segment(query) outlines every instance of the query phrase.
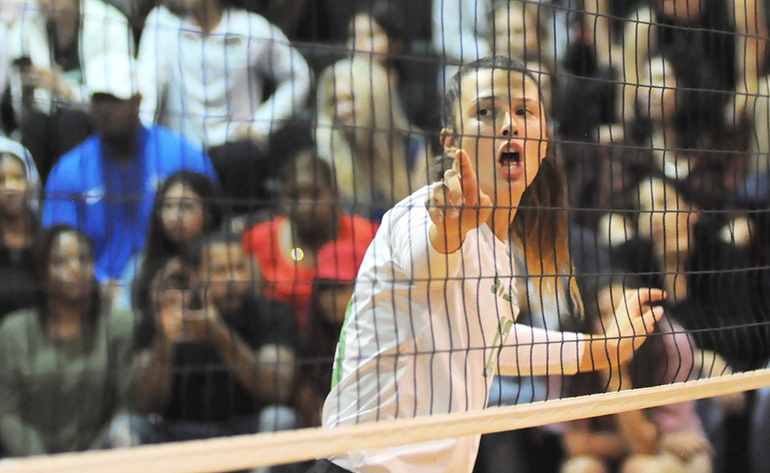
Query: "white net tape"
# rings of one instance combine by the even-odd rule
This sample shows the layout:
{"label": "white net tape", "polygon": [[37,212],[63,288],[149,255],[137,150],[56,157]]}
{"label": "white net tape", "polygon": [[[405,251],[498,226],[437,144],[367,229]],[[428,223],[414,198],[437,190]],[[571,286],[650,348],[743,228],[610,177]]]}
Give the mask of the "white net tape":
{"label": "white net tape", "polygon": [[0,473],[207,473],[245,469],[306,460],[357,451],[493,432],[511,430],[635,410],[752,390],[770,385],[770,368],[751,372],[655,387],[557,400],[471,412],[428,416],[410,419],[395,420],[329,429],[309,429],[271,434],[262,434],[139,447],[132,449],[96,451],[0,461]]}

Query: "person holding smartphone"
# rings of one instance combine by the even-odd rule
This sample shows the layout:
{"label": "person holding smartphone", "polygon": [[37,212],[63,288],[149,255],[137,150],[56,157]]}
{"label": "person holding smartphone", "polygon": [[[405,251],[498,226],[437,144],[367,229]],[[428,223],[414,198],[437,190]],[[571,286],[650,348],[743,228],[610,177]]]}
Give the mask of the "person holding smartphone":
{"label": "person holding smartphone", "polygon": [[155,316],[139,327],[135,341],[138,353],[134,366],[134,375],[130,399],[135,416],[128,420],[135,443],[157,443],[280,430],[296,427],[296,414],[288,405],[293,395],[295,336],[294,316],[280,302],[264,300],[255,295],[251,261],[242,248],[239,235],[222,232],[203,237],[191,247],[184,259],[173,257],[157,274],[150,289]]}

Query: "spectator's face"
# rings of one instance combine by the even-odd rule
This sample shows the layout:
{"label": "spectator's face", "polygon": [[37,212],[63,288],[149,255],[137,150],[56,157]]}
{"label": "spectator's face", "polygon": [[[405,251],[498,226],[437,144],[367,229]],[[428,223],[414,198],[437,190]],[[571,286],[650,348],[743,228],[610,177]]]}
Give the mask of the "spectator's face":
{"label": "spectator's face", "polygon": [[681,253],[686,254],[689,250],[692,225],[698,220],[698,215],[694,208],[680,196],[676,189],[671,185],[658,178],[650,178],[642,181],[639,185],[639,213],[637,227],[639,233],[642,237],[652,241],[654,248],[669,248],[669,254]]}
{"label": "spectator's face", "polygon": [[91,104],[92,120],[95,127],[105,138],[122,139],[131,137],[135,134],[139,123],[139,105],[141,100],[138,95],[128,100],[122,100],[111,95],[98,93],[93,95]]}
{"label": "spectator's face", "polygon": [[317,297],[318,307],[327,323],[339,326],[343,324],[347,307],[353,295],[354,285],[352,281],[348,283],[329,284],[322,286],[319,290]]}
{"label": "spectator's face", "polygon": [[95,284],[94,273],[94,262],[89,247],[73,232],[63,232],[53,240],[50,256],[47,289],[51,297],[71,302],[79,302],[91,296]]}
{"label": "spectator's face", "polygon": [[324,230],[336,224],[336,205],[337,197],[333,190],[316,175],[311,172],[301,171],[296,176],[296,180],[290,185],[287,197],[289,209],[289,216],[293,223],[299,230],[301,234],[306,235],[313,232],[327,233]]}
{"label": "spectator's face", "polygon": [[161,210],[161,218],[166,236],[173,242],[179,245],[185,245],[195,239],[203,232],[206,222],[204,204],[200,196],[190,187],[180,181],[168,188],[164,197]]}
{"label": "spectator's face", "polygon": [[455,118],[458,128],[455,136],[447,130],[442,131],[442,143],[451,157],[455,147],[466,151],[473,162],[481,190],[491,197],[495,204],[501,206],[517,205],[523,193],[538,172],[541,160],[545,157],[547,148],[546,124],[537,86],[534,81],[520,72],[497,69],[481,69],[466,74],[462,79],[460,96]]}
{"label": "spectator's face", "polygon": [[10,154],[0,153],[0,213],[6,216],[20,216],[28,209],[29,195],[29,185],[25,168],[19,158]]}
{"label": "spectator's face", "polygon": [[342,132],[349,136],[353,134],[353,128],[367,128],[371,126],[373,116],[371,94],[357,94],[353,82],[354,78],[345,73],[336,75],[334,80],[330,82],[329,99],[329,109],[334,119],[334,123],[340,126]]}
{"label": "spectator's face", "polygon": [[204,256],[199,277],[202,285],[205,289],[205,298],[216,306],[218,310],[224,313],[233,312],[241,307],[251,285],[251,263],[239,243],[211,243],[204,248]]}
{"label": "spectator's face", "polygon": [[511,4],[498,9],[495,14],[494,25],[494,36],[495,54],[525,60],[525,54],[527,60],[537,59],[539,50],[538,26],[521,5]]}
{"label": "spectator's face", "polygon": [[377,62],[384,65],[389,49],[389,41],[386,32],[369,16],[365,14],[359,14],[352,19],[349,29],[349,35],[348,46],[355,54],[364,56],[368,58],[372,58]]}
{"label": "spectator's face", "polygon": [[648,83],[650,87],[639,87],[637,97],[642,113],[646,114],[653,123],[669,123],[674,119],[676,112],[676,94],[677,80],[674,74],[673,68],[669,62],[659,57],[650,60],[648,69],[649,73]]}

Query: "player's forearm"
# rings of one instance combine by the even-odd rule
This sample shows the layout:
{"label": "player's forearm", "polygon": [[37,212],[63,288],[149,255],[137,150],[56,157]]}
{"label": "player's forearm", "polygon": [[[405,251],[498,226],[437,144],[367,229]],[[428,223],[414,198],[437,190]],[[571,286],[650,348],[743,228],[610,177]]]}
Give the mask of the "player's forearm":
{"label": "player's forearm", "polygon": [[598,371],[614,367],[619,366],[621,361],[619,353],[616,350],[612,351],[606,338],[593,335],[585,335],[583,352],[578,371],[583,372]]}
{"label": "player's forearm", "polygon": [[581,351],[585,349],[584,334],[550,331],[539,328],[516,324],[512,324],[511,330],[499,352],[498,358],[488,358],[487,367],[490,372],[497,367],[500,374],[506,376],[528,376],[571,375],[576,373],[580,368],[583,355]]}

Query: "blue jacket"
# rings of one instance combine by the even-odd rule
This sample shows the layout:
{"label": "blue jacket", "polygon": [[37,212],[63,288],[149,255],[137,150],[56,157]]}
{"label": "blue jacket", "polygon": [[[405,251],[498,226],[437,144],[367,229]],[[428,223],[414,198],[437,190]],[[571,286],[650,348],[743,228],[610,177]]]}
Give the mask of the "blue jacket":
{"label": "blue jacket", "polygon": [[46,186],[43,223],[46,227],[58,224],[68,224],[87,233],[93,241],[96,254],[96,276],[101,281],[120,278],[125,266],[133,256],[143,250],[149,225],[156,190],[165,178],[179,170],[186,169],[203,173],[216,180],[213,165],[203,151],[169,130],[158,125],[147,128],[141,128],[137,137],[140,154],[128,163],[121,165],[107,156],[98,134],[91,137],[75,149],[63,156],[50,173]]}

